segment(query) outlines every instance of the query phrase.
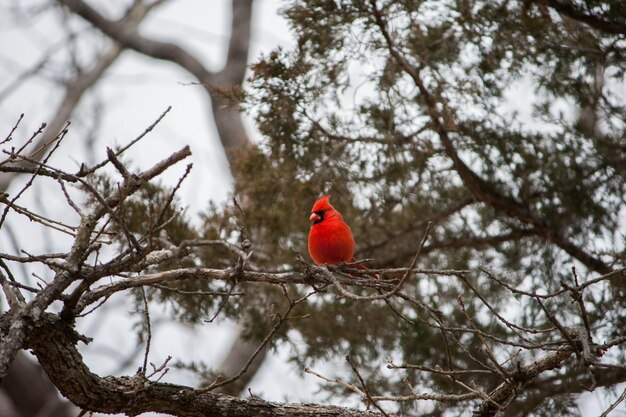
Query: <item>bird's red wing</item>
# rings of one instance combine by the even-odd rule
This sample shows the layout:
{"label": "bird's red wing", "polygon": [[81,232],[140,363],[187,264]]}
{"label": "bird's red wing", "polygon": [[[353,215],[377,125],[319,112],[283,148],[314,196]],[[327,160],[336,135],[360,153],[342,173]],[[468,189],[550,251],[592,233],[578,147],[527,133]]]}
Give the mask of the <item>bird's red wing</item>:
{"label": "bird's red wing", "polygon": [[338,218],[326,220],[318,224],[312,226],[309,234],[308,245],[309,252],[315,263],[320,264],[338,264],[344,262],[348,262],[353,258],[355,243],[350,228],[342,221]]}

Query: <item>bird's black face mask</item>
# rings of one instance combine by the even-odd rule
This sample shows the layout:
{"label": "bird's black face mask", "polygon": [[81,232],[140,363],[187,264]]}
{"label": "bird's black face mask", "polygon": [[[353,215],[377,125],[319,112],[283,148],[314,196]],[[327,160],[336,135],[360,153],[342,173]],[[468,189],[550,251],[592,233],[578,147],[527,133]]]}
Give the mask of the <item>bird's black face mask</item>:
{"label": "bird's black face mask", "polygon": [[321,211],[316,211],[311,214],[310,219],[313,223],[311,224],[316,224],[320,223],[324,220],[325,210],[319,210]]}

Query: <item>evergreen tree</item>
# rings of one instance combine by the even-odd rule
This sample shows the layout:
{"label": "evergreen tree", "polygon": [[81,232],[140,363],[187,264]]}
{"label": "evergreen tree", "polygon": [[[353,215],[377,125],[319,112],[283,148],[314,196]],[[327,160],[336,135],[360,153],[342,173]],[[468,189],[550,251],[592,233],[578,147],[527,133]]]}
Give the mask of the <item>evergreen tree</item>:
{"label": "evergreen tree", "polygon": [[[294,349],[294,359],[304,367],[333,355],[357,357],[372,391],[407,395],[405,377],[416,387],[461,394],[468,391],[448,378],[412,370],[380,373],[385,358],[431,368],[474,369],[477,363],[491,363],[480,332],[441,331],[430,309],[444,316],[448,327],[474,327],[506,342],[496,347],[496,358],[515,357],[516,344],[555,344],[555,333],[541,330],[587,325],[594,343],[622,336],[626,317],[623,274],[584,295],[586,312],[566,297],[545,301],[522,297],[512,304],[512,290],[549,294],[576,285],[572,269],[583,278],[610,273],[623,267],[626,159],[624,96],[626,5],[615,2],[499,1],[309,1],[290,2],[283,11],[298,39],[293,50],[276,50],[254,65],[247,100],[265,140],[242,160],[237,192],[254,202],[248,223],[268,231],[263,237],[264,253],[275,262],[290,262],[292,250],[306,252],[306,215],[315,197],[329,192],[355,232],[358,258],[372,258],[371,267],[394,268],[409,265],[430,220],[433,224],[418,263],[423,268],[472,270],[466,278],[416,275],[402,289],[425,305],[326,299],[325,303],[309,307],[312,319],[290,323],[305,339],[305,348]],[[564,412],[576,408],[570,397],[607,373],[605,368],[583,373],[575,360],[556,374],[540,378],[508,408],[511,416],[558,404]],[[502,380],[499,374],[457,376],[460,381],[494,387]],[[437,405],[433,414],[451,406],[453,416],[467,405]],[[508,326],[489,311],[487,304],[516,324]],[[626,371],[606,381],[607,387],[626,378]],[[519,334],[518,329],[536,329],[536,334]],[[457,298],[462,299],[469,316],[463,314]],[[612,351],[619,363],[625,352]],[[541,354],[535,349],[524,360]]]}

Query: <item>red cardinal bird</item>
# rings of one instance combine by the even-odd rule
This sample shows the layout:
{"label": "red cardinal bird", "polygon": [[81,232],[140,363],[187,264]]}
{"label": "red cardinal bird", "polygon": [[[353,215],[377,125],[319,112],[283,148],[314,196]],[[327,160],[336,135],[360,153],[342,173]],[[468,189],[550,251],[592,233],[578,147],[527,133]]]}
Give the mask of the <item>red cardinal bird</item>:
{"label": "red cardinal bird", "polygon": [[[344,222],[342,216],[329,202],[331,195],[325,195],[317,200],[313,206],[310,218],[312,222],[308,238],[308,249],[311,257],[316,264],[339,264],[343,262],[357,262],[354,257],[355,243],[350,227]],[[368,269],[359,263],[358,267],[364,269]],[[373,275],[374,278],[379,278],[379,275]]]}

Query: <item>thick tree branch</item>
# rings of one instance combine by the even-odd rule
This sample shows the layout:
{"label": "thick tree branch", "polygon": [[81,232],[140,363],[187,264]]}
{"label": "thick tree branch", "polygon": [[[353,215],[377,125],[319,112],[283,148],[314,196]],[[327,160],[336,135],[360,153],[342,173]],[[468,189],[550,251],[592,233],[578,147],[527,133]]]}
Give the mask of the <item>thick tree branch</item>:
{"label": "thick tree branch", "polygon": [[489,401],[485,401],[478,407],[474,413],[474,417],[490,417],[495,416],[498,409],[497,405],[504,406],[514,399],[519,393],[524,386],[541,373],[550,370],[560,367],[562,363],[572,355],[572,351],[566,350],[552,352],[545,357],[527,366],[519,368],[517,372],[510,376],[514,385],[508,382],[503,382],[495,389],[489,393]]}
{"label": "thick tree branch", "polygon": [[[227,91],[214,91],[210,88],[208,89],[211,99],[215,123],[226,154],[232,166],[241,151],[249,146],[251,142],[243,125],[239,105],[233,101],[232,97],[237,95],[237,90],[243,84],[245,73],[247,68],[251,29],[253,0],[232,0],[231,31],[226,63],[223,69],[216,74],[212,83]],[[238,173],[235,169],[232,173],[236,178]]]}
{"label": "thick tree branch", "polygon": [[115,21],[109,20],[88,4],[80,0],[58,0],[61,4],[65,6],[72,12],[80,16],[90,23],[110,38],[118,42],[123,46],[152,57],[177,63],[189,71],[201,81],[209,80],[213,76],[196,57],[192,55],[178,45],[172,43],[152,40],[139,34],[136,26],[123,21]]}
{"label": "thick tree branch", "polygon": [[579,368],[565,374],[554,377],[543,379],[537,379],[529,383],[526,387],[525,398],[517,404],[515,406],[510,414],[522,417],[529,415],[548,398],[555,398],[559,396],[565,395],[569,396],[577,393],[588,392],[591,387],[595,388],[600,387],[611,387],[626,380],[626,368],[594,368],[590,369],[586,368]]}
{"label": "thick tree branch", "polygon": [[609,21],[601,18],[601,17],[588,14],[566,1],[556,0],[532,0],[533,2],[547,6],[555,10],[563,15],[586,24],[591,27],[605,33],[626,35],[626,24]]}
{"label": "thick tree branch", "polygon": [[247,67],[251,33],[252,12],[253,0],[232,0],[231,30],[227,55],[226,63],[222,70],[216,76],[220,81],[220,85],[227,86],[235,86],[243,83]]}
{"label": "thick tree branch", "polygon": [[0,384],[1,384],[9,369],[17,353],[21,348],[24,343],[26,336],[26,331],[24,323],[21,317],[15,317],[20,313],[16,312],[5,313],[0,322]]}
{"label": "thick tree branch", "polygon": [[139,375],[131,378],[125,377],[100,377],[92,373],[86,366],[76,346],[84,337],[76,333],[69,324],[51,314],[46,314],[38,324],[27,343],[26,347],[32,349],[44,369],[61,392],[75,404],[86,410],[104,413],[123,413],[129,415],[135,415],[147,412],[154,412],[186,417],[223,416],[259,417],[292,416],[343,416],[376,416],[380,414],[367,411],[347,409],[342,407],[305,404],[287,404],[273,403],[258,399],[243,399],[194,389],[189,387],[151,381]]}

